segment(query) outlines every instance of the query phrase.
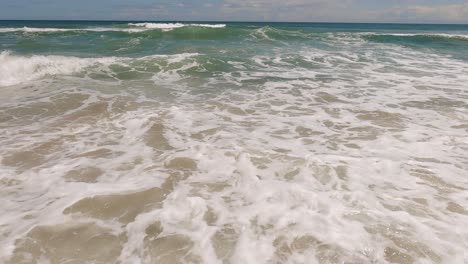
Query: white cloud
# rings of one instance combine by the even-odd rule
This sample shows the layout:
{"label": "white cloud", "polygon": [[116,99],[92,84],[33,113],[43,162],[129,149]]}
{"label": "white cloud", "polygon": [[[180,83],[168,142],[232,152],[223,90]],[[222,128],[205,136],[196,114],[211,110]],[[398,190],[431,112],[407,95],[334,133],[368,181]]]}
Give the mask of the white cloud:
{"label": "white cloud", "polygon": [[307,1],[303,0],[292,0],[288,1],[276,0],[225,0],[224,2],[225,6],[229,7],[238,8],[271,8],[286,7],[303,6],[320,3],[328,3],[324,0],[311,0]]}
{"label": "white cloud", "polygon": [[130,20],[157,20],[169,16],[170,14],[169,10],[165,6],[161,5],[156,6],[140,7],[134,6],[136,7],[125,7],[121,9],[115,14],[119,19]]}
{"label": "white cloud", "polygon": [[424,20],[433,20],[443,22],[468,22],[468,2],[463,4],[455,4],[432,6],[409,6],[408,11],[409,15],[414,17],[415,19]]}
{"label": "white cloud", "polygon": [[[69,0],[38,0],[31,4],[29,0],[16,0],[0,8],[0,18],[7,19],[63,19],[67,18],[76,19],[118,19],[141,20],[198,20],[269,21],[340,22],[406,22],[439,23],[468,23],[468,0],[215,0],[136,0],[132,1],[92,0],[73,1]],[[46,1],[47,5],[37,4]],[[97,7],[89,3],[97,3]],[[51,10],[59,10],[59,12],[51,12]]]}
{"label": "white cloud", "polygon": [[407,0],[403,3],[399,0],[388,0],[384,3],[364,4],[370,2],[361,0],[227,0],[215,3],[211,0],[196,3],[185,0],[172,1],[164,0],[158,4],[152,5],[124,5],[113,13],[119,19],[160,20],[209,20],[242,21],[275,21],[308,22],[389,22],[412,23],[468,23],[468,3],[443,4],[438,0],[439,5],[431,4],[426,0]]}
{"label": "white cloud", "polygon": [[288,21],[330,21],[339,19],[343,15],[344,15],[354,0],[268,0],[224,0],[224,4],[220,10],[230,18],[237,20],[252,20],[250,21],[261,20]]}
{"label": "white cloud", "polygon": [[224,0],[221,10],[227,19],[240,20],[249,20],[253,21],[260,20],[289,21],[346,22],[429,22],[460,23],[468,23],[468,3],[456,4],[434,5],[422,4],[428,2],[421,0],[409,0],[402,3],[399,1],[390,1],[384,4],[376,4],[372,8],[364,5],[362,1],[355,0],[264,0]]}
{"label": "white cloud", "polygon": [[468,23],[468,2],[463,4],[430,5],[416,5],[398,6],[390,8],[386,10],[378,10],[370,11],[365,14],[369,21],[383,22],[422,23]]}

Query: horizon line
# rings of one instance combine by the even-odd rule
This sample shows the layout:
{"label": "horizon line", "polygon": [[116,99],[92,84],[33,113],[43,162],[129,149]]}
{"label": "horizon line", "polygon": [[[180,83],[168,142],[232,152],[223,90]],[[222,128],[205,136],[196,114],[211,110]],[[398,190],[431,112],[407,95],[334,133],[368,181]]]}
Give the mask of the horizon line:
{"label": "horizon line", "polygon": [[464,25],[468,26],[468,23],[428,22],[342,22],[338,21],[334,22],[306,21],[245,21],[235,21],[221,20],[217,21],[213,20],[137,20],[123,19],[125,20],[102,19],[0,19],[0,21],[48,21],[53,22],[53,21],[76,22],[154,22],[159,23],[163,22],[176,23],[199,22],[210,23],[293,23],[316,24],[384,24],[407,25]]}

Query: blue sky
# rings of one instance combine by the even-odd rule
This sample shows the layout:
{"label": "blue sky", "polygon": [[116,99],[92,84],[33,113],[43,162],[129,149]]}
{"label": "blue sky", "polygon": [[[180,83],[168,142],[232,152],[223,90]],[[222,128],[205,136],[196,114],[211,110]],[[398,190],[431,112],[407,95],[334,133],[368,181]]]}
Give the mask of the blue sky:
{"label": "blue sky", "polygon": [[299,21],[322,22],[388,22],[441,23],[468,23],[468,0],[191,0],[162,0],[158,1],[150,0],[135,0],[131,1],[117,0],[0,0],[0,19],[46,19],[97,20],[142,20],[211,21]]}

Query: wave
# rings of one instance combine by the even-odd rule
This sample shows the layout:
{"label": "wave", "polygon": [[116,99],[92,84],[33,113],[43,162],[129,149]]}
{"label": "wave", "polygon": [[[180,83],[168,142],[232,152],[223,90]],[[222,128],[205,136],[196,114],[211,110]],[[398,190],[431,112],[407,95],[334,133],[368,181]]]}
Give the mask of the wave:
{"label": "wave", "polygon": [[463,38],[468,39],[468,35],[462,34],[458,34],[438,33],[413,33],[398,33],[386,34],[370,33],[366,33],[368,34],[375,35],[392,36],[411,37],[415,37],[419,36],[424,37],[431,37],[450,38]]}
{"label": "wave", "polygon": [[87,32],[85,31],[92,32],[127,32],[131,33],[136,32],[142,32],[148,29],[126,28],[71,28],[37,28],[23,27],[21,28],[0,28],[0,33],[20,32],[35,33],[43,33],[66,32]]}
{"label": "wave", "polygon": [[468,35],[459,34],[437,33],[393,33],[389,34],[371,33],[362,33],[364,39],[371,41],[382,42],[407,41],[416,43],[431,42],[440,42],[453,43],[455,44],[461,42],[468,42]]}
{"label": "wave", "polygon": [[35,28],[24,27],[20,28],[0,28],[0,32],[4,33],[15,32],[65,32],[70,30],[71,29],[53,28]]}
{"label": "wave", "polygon": [[314,32],[306,32],[299,29],[285,29],[268,26],[248,28],[229,27],[225,24],[207,24],[185,23],[130,23],[104,27],[66,28],[39,28],[29,27],[7,28],[0,28],[0,33],[20,32],[33,33],[42,33],[47,34],[73,32],[106,32],[120,34],[143,34],[143,36],[157,39],[167,37],[173,39],[219,39],[235,37],[246,38],[269,41],[288,41],[292,40],[303,41],[336,38],[344,35],[349,38],[358,39],[364,39],[368,41],[381,42],[407,41],[424,42],[432,41],[445,42],[453,41],[455,42],[468,41],[468,35],[443,33],[386,33],[364,32],[336,32],[332,33]]}
{"label": "wave", "polygon": [[193,24],[173,23],[129,23],[128,25],[130,26],[143,27],[147,29],[160,29],[164,31],[169,31],[177,28],[186,27],[196,27],[217,28],[222,28],[226,27],[226,24]]}
{"label": "wave", "polygon": [[19,32],[39,33],[56,32],[78,32],[82,31],[97,32],[104,32],[109,31],[134,33],[137,32],[141,32],[151,30],[156,30],[169,31],[177,28],[188,27],[220,28],[226,27],[226,24],[194,24],[172,23],[129,23],[130,28],[114,27],[100,27],[78,28],[34,28],[30,27],[10,28],[0,28],[0,33]]}
{"label": "wave", "polygon": [[318,36],[323,36],[323,34],[311,33],[307,33],[300,30],[288,30],[280,29],[268,26],[264,26],[255,30],[250,34],[255,38],[261,40],[268,40],[272,41],[277,40],[282,40],[286,41],[291,40],[309,40],[317,37]]}
{"label": "wave", "polygon": [[119,57],[83,58],[68,56],[42,55],[22,56],[16,55],[9,51],[4,51],[0,53],[0,86],[8,86],[17,85],[25,82],[37,80],[50,76],[65,75],[70,75],[78,73],[95,66],[102,66],[110,72],[109,66],[118,64],[118,65],[135,67],[134,63],[147,62],[153,60],[163,60],[168,64],[178,63],[183,61],[188,58],[201,55],[197,53],[185,53],[170,55],[154,55],[137,58]]}
{"label": "wave", "polygon": [[36,80],[49,75],[70,74],[77,72],[84,68],[97,63],[110,63],[115,62],[115,58],[87,59],[75,57],[55,56],[47,56],[35,55],[28,57],[13,55],[10,51],[5,51],[0,54],[0,86],[7,86],[19,84],[27,81]]}
{"label": "wave", "polygon": [[32,28],[28,27],[16,28],[0,28],[0,33],[21,32],[31,33],[56,34],[64,34],[68,32],[108,32],[108,34],[131,34],[136,36],[140,35],[144,37],[159,39],[169,38],[178,40],[193,39],[224,39],[229,38],[252,39],[259,41],[272,41],[309,40],[324,37],[321,33],[304,32],[300,30],[290,30],[280,29],[268,26],[251,28],[227,27],[226,24],[194,24],[172,23],[130,23],[124,26],[120,25],[114,27],[66,28]]}

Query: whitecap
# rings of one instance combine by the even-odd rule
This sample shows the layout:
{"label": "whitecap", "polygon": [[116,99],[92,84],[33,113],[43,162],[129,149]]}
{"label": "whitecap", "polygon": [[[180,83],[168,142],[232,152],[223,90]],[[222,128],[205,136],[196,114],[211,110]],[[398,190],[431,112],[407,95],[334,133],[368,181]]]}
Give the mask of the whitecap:
{"label": "whitecap", "polygon": [[186,26],[196,27],[217,28],[223,28],[227,26],[224,24],[193,24],[173,23],[129,23],[130,26],[143,27],[149,29],[160,29],[164,31],[169,31],[177,28],[188,27]]}
{"label": "whitecap", "polygon": [[188,58],[200,55],[197,53],[185,53],[169,55],[152,55],[139,58],[117,57],[83,58],[68,56],[42,55],[24,56],[13,54],[9,51],[4,51],[0,53],[0,86],[10,86],[20,84],[29,81],[38,80],[48,76],[65,75],[69,75],[81,72],[87,68],[94,66],[101,65],[107,66],[120,63],[128,65],[135,61],[144,61],[159,58],[165,58],[169,64],[180,62]]}
{"label": "whitecap", "polygon": [[130,32],[128,33],[140,32],[148,30],[149,29],[142,29],[144,28],[139,29],[133,28],[132,29],[128,28],[108,28],[104,27],[86,28],[37,28],[25,27],[22,27],[18,28],[0,28],[0,33],[24,32],[29,33],[42,33],[65,32],[114,32]]}
{"label": "whitecap", "polygon": [[451,38],[457,38],[468,39],[468,35],[464,34],[459,34],[439,33],[381,33],[365,32],[367,33],[362,33],[362,35],[367,36],[371,35],[378,36],[385,36],[406,37],[432,37]]}
{"label": "whitecap", "polygon": [[36,80],[49,75],[70,74],[75,73],[86,67],[90,66],[97,63],[106,63],[108,64],[116,61],[117,59],[112,57],[104,58],[84,58],[61,56],[51,56],[35,55],[28,57],[15,55],[8,51],[3,51],[0,55],[0,86],[7,86],[19,84],[26,81]]}

